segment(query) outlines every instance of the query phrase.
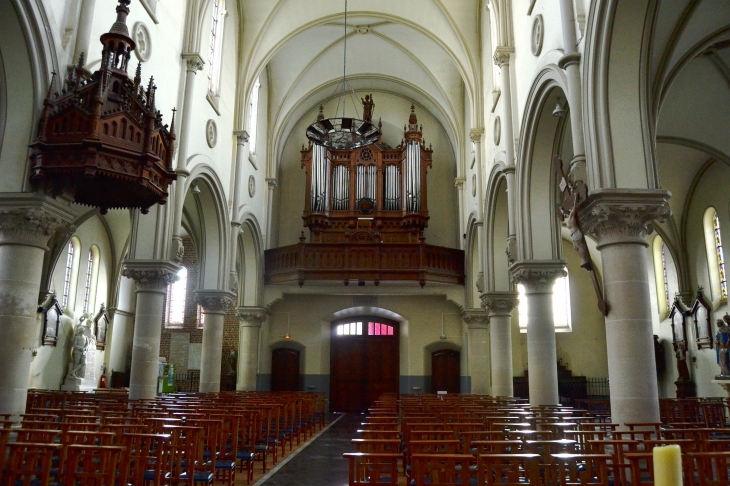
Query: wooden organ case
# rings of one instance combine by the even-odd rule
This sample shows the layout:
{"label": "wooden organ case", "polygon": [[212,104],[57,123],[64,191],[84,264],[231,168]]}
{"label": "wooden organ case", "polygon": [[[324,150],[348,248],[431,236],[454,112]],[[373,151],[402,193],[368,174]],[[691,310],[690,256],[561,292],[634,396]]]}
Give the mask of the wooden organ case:
{"label": "wooden organ case", "polygon": [[382,281],[417,281],[422,287],[428,282],[464,285],[464,254],[462,250],[427,245],[422,231],[428,226],[427,171],[432,164],[432,150],[425,145],[413,106],[402,143],[393,150],[381,141],[355,150],[335,150],[316,144],[302,150],[302,167],[307,171],[303,220],[310,233],[310,242],[306,244],[303,232],[299,244],[266,251],[266,284],[297,282],[300,286],[310,280],[340,280],[346,285],[353,281],[361,285],[370,280],[377,286]]}

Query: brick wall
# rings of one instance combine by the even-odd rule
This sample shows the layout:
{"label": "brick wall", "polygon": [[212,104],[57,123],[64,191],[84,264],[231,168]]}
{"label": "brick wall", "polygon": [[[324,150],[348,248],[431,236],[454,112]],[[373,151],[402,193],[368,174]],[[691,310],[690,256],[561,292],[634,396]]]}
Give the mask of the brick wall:
{"label": "brick wall", "polygon": [[[164,319],[161,324],[162,328],[160,350],[160,355],[169,360],[171,335],[174,332],[184,332],[190,334],[190,343],[202,343],[203,330],[198,328],[198,309],[195,297],[195,291],[197,290],[199,269],[197,252],[190,238],[182,238],[185,249],[181,264],[187,268],[187,283],[183,328],[166,329]],[[235,388],[235,377],[228,372],[236,370],[236,358],[238,350],[238,321],[235,316],[235,306],[224,317],[223,345],[222,354],[222,388]],[[166,309],[164,314],[166,320]]]}

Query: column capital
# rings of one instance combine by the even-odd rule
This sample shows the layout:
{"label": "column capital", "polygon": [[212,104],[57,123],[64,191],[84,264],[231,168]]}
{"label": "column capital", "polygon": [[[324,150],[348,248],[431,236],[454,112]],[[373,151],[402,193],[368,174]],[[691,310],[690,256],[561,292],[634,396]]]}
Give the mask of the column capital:
{"label": "column capital", "polygon": [[494,63],[501,68],[504,64],[509,64],[510,55],[514,53],[515,50],[514,47],[498,46],[495,50],[493,57]]}
{"label": "column capital", "polygon": [[245,307],[238,307],[236,311],[236,316],[239,320],[240,327],[254,327],[259,328],[269,312],[267,308],[251,306],[247,306]]}
{"label": "column capital", "polygon": [[250,137],[249,133],[245,130],[241,130],[239,131],[234,131],[233,134],[237,137],[237,141],[238,145],[242,145],[249,142]]}
{"label": "column capital", "polygon": [[123,263],[122,275],[134,280],[138,290],[155,291],[164,292],[169,284],[173,283],[179,279],[177,275],[181,266],[169,261],[157,260],[125,260]]}
{"label": "column capital", "polygon": [[182,53],[182,58],[186,61],[187,67],[187,72],[195,73],[198,71],[202,71],[205,63],[201,57],[198,53]]}
{"label": "column capital", "polygon": [[461,316],[465,323],[468,325],[469,329],[487,329],[489,322],[489,317],[485,311],[481,309],[462,309]]}
{"label": "column capital", "polygon": [[265,180],[268,185],[269,189],[273,191],[278,185],[278,180],[275,178],[266,178]]}
{"label": "column capital", "polygon": [[523,284],[525,288],[526,294],[545,293],[552,293],[552,287],[556,279],[567,275],[566,268],[567,262],[563,260],[526,260],[514,263],[509,269],[513,283],[518,284]]}
{"label": "column capital", "polygon": [[62,201],[31,193],[13,193],[3,195],[0,199],[0,206],[4,209],[0,210],[0,245],[12,244],[36,247],[46,251],[49,239],[56,233],[62,233],[67,239],[77,228],[71,223],[76,216],[69,205],[64,205]]}
{"label": "column capital", "polygon": [[476,143],[481,143],[485,130],[483,129],[474,129],[470,130],[470,138],[471,142]]}
{"label": "column capital", "polygon": [[465,177],[454,178],[454,184],[458,191],[459,190],[463,190],[466,179]]}
{"label": "column capital", "polygon": [[648,247],[646,237],[653,232],[655,222],[664,222],[671,214],[671,210],[668,204],[668,200],[671,195],[667,190],[625,189],[598,189],[591,192],[579,214],[582,229],[585,234],[595,237],[598,242],[597,249],[612,244],[640,244]]}
{"label": "column capital", "polygon": [[519,301],[517,292],[507,291],[494,291],[481,294],[480,298],[482,302],[482,308],[487,312],[489,316],[510,316],[513,309],[518,305]]}
{"label": "column capital", "polygon": [[236,300],[236,295],[232,292],[227,290],[207,289],[202,290],[197,290],[195,293],[196,300],[199,305],[201,305],[206,313],[226,313],[228,309],[230,309],[235,306]]}

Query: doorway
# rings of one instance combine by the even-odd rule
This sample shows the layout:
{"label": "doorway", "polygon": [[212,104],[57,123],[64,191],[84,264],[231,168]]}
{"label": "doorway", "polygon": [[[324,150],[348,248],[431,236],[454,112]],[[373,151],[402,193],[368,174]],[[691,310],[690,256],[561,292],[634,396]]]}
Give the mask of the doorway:
{"label": "doorway", "polygon": [[432,367],[431,388],[433,393],[440,391],[445,391],[450,394],[455,393],[460,393],[460,354],[458,351],[447,349],[432,352]]}
{"label": "doorway", "polygon": [[271,391],[299,391],[299,376],[300,354],[299,350],[288,348],[279,348],[272,351]]}
{"label": "doorway", "polygon": [[364,413],[381,394],[388,392],[397,393],[399,389],[399,323],[393,320],[372,316],[360,316],[333,321],[331,332],[330,375],[330,410],[334,412]]}

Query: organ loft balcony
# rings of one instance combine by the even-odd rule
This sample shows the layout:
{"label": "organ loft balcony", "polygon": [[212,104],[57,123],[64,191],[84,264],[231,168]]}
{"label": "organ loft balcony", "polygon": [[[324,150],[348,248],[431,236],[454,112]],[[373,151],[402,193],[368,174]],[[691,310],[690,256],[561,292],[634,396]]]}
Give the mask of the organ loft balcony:
{"label": "organ loft balcony", "polygon": [[417,283],[422,287],[429,283],[464,285],[464,251],[427,244],[422,231],[428,226],[427,173],[432,164],[432,149],[425,145],[413,106],[401,144],[392,149],[382,142],[382,137],[374,144],[352,150],[332,149],[316,143],[302,148],[301,165],[306,174],[306,180],[303,222],[310,234],[309,243],[303,231],[298,244],[267,250],[265,254],[265,284],[277,284],[341,282],[347,285],[351,282],[373,282],[376,286],[383,282]]}

